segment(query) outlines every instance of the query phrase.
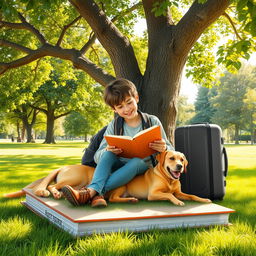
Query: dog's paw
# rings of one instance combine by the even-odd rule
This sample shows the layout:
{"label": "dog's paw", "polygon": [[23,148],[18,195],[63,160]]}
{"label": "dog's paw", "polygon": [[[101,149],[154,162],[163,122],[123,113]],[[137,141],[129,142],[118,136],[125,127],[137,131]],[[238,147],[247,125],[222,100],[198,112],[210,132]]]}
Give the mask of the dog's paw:
{"label": "dog's paw", "polygon": [[129,201],[129,203],[138,203],[140,201],[136,198],[131,198]]}
{"label": "dog's paw", "polygon": [[44,189],[37,189],[39,190],[35,190],[34,193],[36,196],[45,197],[49,197],[50,196],[50,192],[48,190]]}
{"label": "dog's paw", "polygon": [[63,195],[63,193],[55,188],[56,187],[50,186],[48,186],[48,189],[55,199],[61,199]]}
{"label": "dog's paw", "polygon": [[185,204],[185,203],[179,200],[176,201],[172,203],[176,204],[174,205],[180,206],[184,206]]}
{"label": "dog's paw", "polygon": [[205,199],[204,198],[203,203],[210,203],[213,202],[209,199]]}
{"label": "dog's paw", "polygon": [[59,191],[57,191],[57,190],[52,193],[52,194],[55,199],[61,199],[63,195],[63,193]]}

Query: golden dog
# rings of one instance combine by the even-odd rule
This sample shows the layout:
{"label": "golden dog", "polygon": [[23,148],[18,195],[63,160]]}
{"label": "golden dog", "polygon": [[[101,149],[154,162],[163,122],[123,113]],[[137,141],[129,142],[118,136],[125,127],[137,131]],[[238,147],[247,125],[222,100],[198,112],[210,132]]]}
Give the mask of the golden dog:
{"label": "golden dog", "polygon": [[158,164],[153,168],[148,169],[143,175],[137,176],[127,184],[111,191],[106,194],[110,202],[135,202],[139,199],[158,200],[168,200],[174,204],[182,206],[185,204],[181,200],[189,200],[196,201],[204,203],[210,203],[211,200],[188,194],[181,192],[181,185],[179,179],[181,173],[185,171],[188,163],[185,157],[182,153],[175,151],[166,151],[157,155]]}
{"label": "golden dog", "polygon": [[[106,195],[110,202],[136,202],[140,199],[157,200],[168,200],[174,204],[181,206],[185,204],[181,200],[191,200],[210,204],[211,200],[192,195],[186,194],[181,192],[181,187],[179,179],[181,173],[185,171],[188,162],[182,153],[174,151],[166,151],[157,155],[158,164],[153,168],[148,169],[143,175],[137,176],[127,184],[113,190],[109,191]],[[35,195],[45,197],[49,196],[52,192],[53,197],[57,199],[61,198],[62,194],[60,191],[63,186],[69,185],[77,189],[87,185],[91,182],[94,172],[94,168],[82,165],[72,165],[63,167],[52,172],[46,177],[30,184],[25,188],[32,188]],[[17,192],[6,194],[5,197],[16,197],[24,195],[26,193],[22,190]],[[48,185],[55,180],[56,180],[56,184]]]}

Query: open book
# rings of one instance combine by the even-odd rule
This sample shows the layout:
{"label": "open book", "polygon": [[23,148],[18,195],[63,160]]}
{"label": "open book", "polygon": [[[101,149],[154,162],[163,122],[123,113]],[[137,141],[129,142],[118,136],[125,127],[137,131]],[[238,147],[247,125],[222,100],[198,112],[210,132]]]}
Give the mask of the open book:
{"label": "open book", "polygon": [[151,155],[156,152],[156,151],[150,148],[149,147],[149,143],[153,142],[162,138],[161,133],[160,126],[155,125],[140,132],[136,134],[133,138],[128,136],[108,135],[104,136],[109,146],[114,146],[123,150],[123,152],[118,156],[129,158],[135,157],[144,158]]}

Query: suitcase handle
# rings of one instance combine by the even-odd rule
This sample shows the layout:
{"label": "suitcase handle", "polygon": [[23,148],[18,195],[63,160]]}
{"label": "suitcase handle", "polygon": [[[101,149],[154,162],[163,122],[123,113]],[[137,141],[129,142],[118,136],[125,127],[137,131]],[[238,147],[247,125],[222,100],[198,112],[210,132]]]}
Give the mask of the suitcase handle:
{"label": "suitcase handle", "polygon": [[228,168],[228,161],[226,149],[227,148],[223,147],[224,162],[224,176],[226,177],[227,176]]}

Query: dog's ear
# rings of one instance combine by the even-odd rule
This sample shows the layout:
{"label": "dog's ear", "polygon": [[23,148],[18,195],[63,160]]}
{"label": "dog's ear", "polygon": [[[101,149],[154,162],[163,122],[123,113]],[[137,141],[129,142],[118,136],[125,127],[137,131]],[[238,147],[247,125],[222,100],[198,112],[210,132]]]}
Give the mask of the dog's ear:
{"label": "dog's ear", "polygon": [[188,164],[188,160],[186,158],[184,154],[183,155],[184,163],[183,161],[184,173],[188,172],[187,171],[187,168],[186,168]]}
{"label": "dog's ear", "polygon": [[156,156],[156,159],[158,162],[159,163],[162,165],[165,159],[166,155],[168,152],[169,151],[165,151],[160,153]]}

